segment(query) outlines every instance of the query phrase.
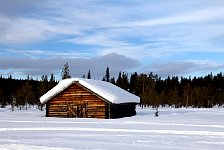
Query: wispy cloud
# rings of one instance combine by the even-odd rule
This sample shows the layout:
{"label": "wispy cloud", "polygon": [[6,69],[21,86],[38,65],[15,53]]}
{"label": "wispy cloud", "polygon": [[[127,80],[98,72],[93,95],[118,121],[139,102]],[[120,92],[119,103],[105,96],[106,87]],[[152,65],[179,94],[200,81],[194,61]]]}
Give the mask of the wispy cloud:
{"label": "wispy cloud", "polygon": [[[134,1],[93,0],[80,1],[72,0],[49,1],[41,0],[37,2],[33,0],[29,1],[25,0],[2,0],[0,4],[0,28],[2,29],[0,33],[0,49],[2,56],[12,56],[23,60],[30,59],[34,60],[47,59],[52,60],[59,58],[64,61],[54,60],[55,66],[60,64],[67,60],[75,60],[80,66],[74,66],[80,70],[88,70],[90,64],[95,64],[94,61],[101,61],[95,66],[104,67],[100,64],[108,64],[106,59],[99,58],[109,55],[109,61],[115,68],[117,58],[122,58],[126,61],[132,61],[139,65],[134,65],[131,67],[124,67],[123,69],[136,69],[143,68],[147,71],[151,69],[162,74],[181,74],[192,73],[196,70],[214,70],[221,69],[214,64],[221,64],[224,53],[223,47],[224,23],[224,2],[219,0],[210,1],[206,2],[202,0],[194,1],[148,1],[132,0]],[[189,60],[204,60],[210,61],[211,67],[206,66]],[[170,64],[170,66],[176,66],[174,70],[165,64]],[[31,72],[36,73],[41,71],[36,70]],[[121,62],[124,64],[129,64],[129,62]],[[160,60],[157,64],[153,64],[158,60]],[[23,71],[27,72],[27,66]],[[116,57],[109,54],[116,54]],[[213,55],[213,59],[208,57]],[[118,66],[118,70],[123,68]],[[23,65],[22,60],[19,64]],[[150,68],[147,64],[151,64]],[[195,55],[199,56],[196,59]]]}
{"label": "wispy cloud", "polygon": [[0,27],[4,29],[3,33],[0,34],[1,38],[0,43],[4,45],[17,44],[26,44],[37,43],[39,42],[48,40],[52,38],[55,38],[55,36],[66,34],[75,34],[78,32],[72,31],[68,30],[70,29],[63,28],[63,26],[59,25],[56,26],[52,23],[46,20],[41,19],[23,18],[15,18],[11,19],[0,15],[0,19],[2,23],[1,22]]}
{"label": "wispy cloud", "polygon": [[140,27],[149,27],[156,26],[173,24],[188,23],[198,23],[211,21],[216,20],[224,19],[224,11],[223,7],[219,7],[221,8],[216,8],[203,10],[187,13],[179,14],[173,15],[175,16],[170,16],[162,18],[156,19],[152,19],[141,21],[134,22],[130,22],[112,25],[108,27],[113,28],[121,28]]}
{"label": "wispy cloud", "polygon": [[27,56],[29,58],[39,59],[42,58],[51,58],[51,59],[55,58],[60,57],[64,59],[69,58],[67,59],[78,58],[89,58],[91,55],[91,53],[79,52],[74,52],[70,51],[64,52],[56,51],[56,52],[52,50],[53,51],[39,50],[24,50],[8,49],[3,49],[1,50],[7,51],[8,55],[13,54],[17,56],[19,55],[22,56]]}

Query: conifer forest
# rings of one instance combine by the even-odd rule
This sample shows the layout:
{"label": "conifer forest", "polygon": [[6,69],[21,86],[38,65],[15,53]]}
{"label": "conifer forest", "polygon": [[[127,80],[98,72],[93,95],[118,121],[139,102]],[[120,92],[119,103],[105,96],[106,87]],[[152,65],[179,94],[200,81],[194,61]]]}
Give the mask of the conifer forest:
{"label": "conifer forest", "polygon": [[[150,74],[139,74],[136,72],[128,76],[128,74],[124,72],[119,72],[117,79],[110,77],[109,68],[108,66],[105,75],[102,79],[106,82],[110,82],[140,97],[141,99],[140,105],[143,107],[147,107],[149,106],[153,107],[164,106],[177,107],[175,108],[183,107],[204,108],[208,108],[212,107],[216,105],[220,106],[224,104],[224,76],[221,72],[215,75],[211,73],[202,77],[187,77],[168,77],[163,79],[157,75],[155,75],[151,72]],[[41,106],[39,98],[58,83],[55,79],[54,75],[52,74],[48,77],[47,75],[43,75],[40,80],[36,79],[35,81],[32,77],[27,76],[27,79],[13,79],[11,75],[7,78],[0,77],[0,106],[4,107],[7,105],[12,105],[21,109],[27,108],[28,106],[35,105]],[[86,78],[91,78],[90,69]],[[62,78],[66,75],[62,74]]]}

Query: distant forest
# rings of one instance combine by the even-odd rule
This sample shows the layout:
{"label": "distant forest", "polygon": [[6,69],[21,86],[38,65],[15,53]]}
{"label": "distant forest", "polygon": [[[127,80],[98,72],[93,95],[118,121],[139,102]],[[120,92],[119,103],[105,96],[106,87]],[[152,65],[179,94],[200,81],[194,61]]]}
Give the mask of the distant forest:
{"label": "distant forest", "polygon": [[[173,77],[168,77],[164,79],[152,73],[148,74],[139,74],[136,72],[130,75],[130,78],[127,73],[123,72],[119,72],[118,78],[110,77],[109,67],[107,67],[105,75],[103,76],[102,80],[106,82],[110,82],[138,96],[140,96],[141,100],[140,104],[142,107],[146,107],[150,106],[154,107],[163,106],[170,106],[178,108],[181,107],[208,108],[212,107],[216,105],[220,106],[224,104],[224,76],[221,72],[216,75],[209,74],[203,77],[196,77],[190,78],[182,77],[178,78],[177,76]],[[10,75],[7,79],[0,76],[0,107],[4,107],[7,105],[11,105],[22,108],[27,107],[32,105],[36,105],[41,106],[39,98],[58,83],[55,79],[54,75],[52,74],[48,77],[47,75],[43,75],[40,80],[35,80],[28,75],[26,79],[13,79]],[[68,78],[72,77],[69,74],[68,64],[66,64],[62,71],[62,79]],[[87,76],[83,75],[83,78],[91,78],[90,69]]]}

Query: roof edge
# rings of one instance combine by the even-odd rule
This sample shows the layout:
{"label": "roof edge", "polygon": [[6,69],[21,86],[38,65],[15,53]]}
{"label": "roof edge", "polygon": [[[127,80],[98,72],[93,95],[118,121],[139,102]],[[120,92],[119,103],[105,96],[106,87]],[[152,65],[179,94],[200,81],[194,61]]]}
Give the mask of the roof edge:
{"label": "roof edge", "polygon": [[[75,82],[79,82],[78,81],[70,79],[66,79],[61,81],[56,85],[56,86],[49,90],[49,91],[39,98],[42,105],[43,104],[44,104],[57,95],[63,91]],[[66,84],[63,83],[68,83]]]}

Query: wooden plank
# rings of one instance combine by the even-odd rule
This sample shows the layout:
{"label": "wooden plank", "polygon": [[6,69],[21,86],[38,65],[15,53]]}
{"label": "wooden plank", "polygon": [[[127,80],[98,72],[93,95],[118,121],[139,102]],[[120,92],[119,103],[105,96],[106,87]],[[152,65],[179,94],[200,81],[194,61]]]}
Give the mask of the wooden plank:
{"label": "wooden plank", "polygon": [[49,116],[53,116],[51,115],[58,116],[56,115],[61,116],[63,116],[61,115],[66,116],[67,116],[67,112],[49,112]]}
{"label": "wooden plank", "polygon": [[82,113],[82,117],[87,117],[102,118],[106,118],[105,113],[106,115],[106,109],[105,107],[106,103],[103,99],[99,97],[82,87],[77,84],[74,84],[72,85],[64,91],[60,93],[49,101],[49,116],[67,117],[67,116],[71,115],[72,116],[76,116],[76,115],[73,109],[73,106],[78,105],[80,105],[79,109],[83,104],[88,105],[85,107],[85,111],[83,107],[81,111],[80,109],[79,111],[81,114],[82,110],[86,112],[87,116],[84,116],[86,115]]}
{"label": "wooden plank", "polygon": [[90,116],[95,116],[93,115],[98,116],[102,116],[100,115],[105,116],[105,112],[95,112],[97,113],[91,112],[93,113],[87,113],[87,116],[92,115]]}
{"label": "wooden plank", "polygon": [[87,108],[87,111],[90,112],[95,112],[100,111],[100,112],[104,111],[104,113],[106,109],[91,109]]}
{"label": "wooden plank", "polygon": [[94,118],[105,119],[106,117],[107,116],[102,116],[92,115],[88,115],[87,118]]}

